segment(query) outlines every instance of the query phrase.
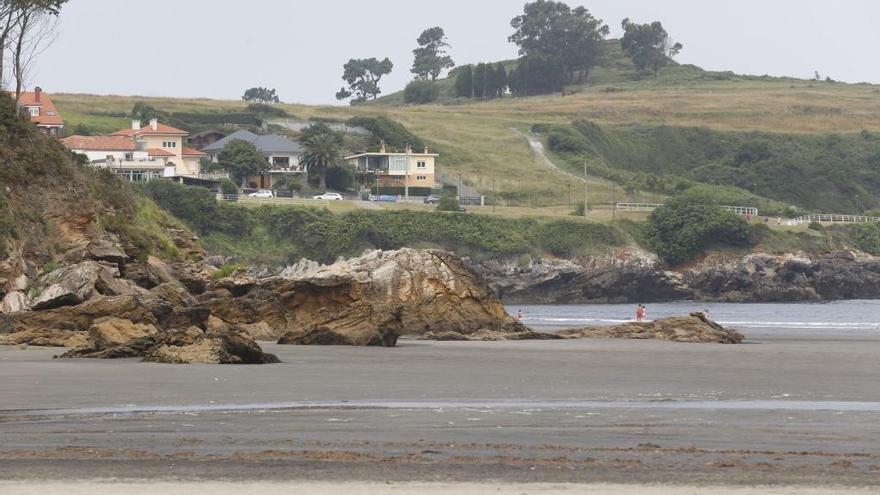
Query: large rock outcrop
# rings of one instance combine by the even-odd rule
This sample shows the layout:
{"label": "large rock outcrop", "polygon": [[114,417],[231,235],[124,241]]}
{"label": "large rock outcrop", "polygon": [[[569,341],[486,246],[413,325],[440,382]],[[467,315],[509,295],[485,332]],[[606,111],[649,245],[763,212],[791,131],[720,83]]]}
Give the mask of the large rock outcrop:
{"label": "large rock outcrop", "polygon": [[563,331],[558,334],[565,338],[611,338],[634,339],[650,339],[680,342],[736,344],[742,342],[744,336],[736,330],[726,328],[710,320],[702,313],[694,313],[685,317],[673,317],[644,322],[630,322],[618,325],[590,327]]}
{"label": "large rock outcrop", "polygon": [[421,335],[431,332],[453,332],[469,334],[485,331],[508,333],[523,332],[527,329],[508,315],[500,301],[492,293],[488,286],[457,257],[445,251],[402,249],[395,251],[371,251],[360,257],[342,261],[326,266],[305,265],[301,271],[286,274],[288,278],[277,278],[264,281],[262,286],[281,296],[279,300],[285,311],[288,330],[278,343],[308,344],[394,345],[398,335]]}

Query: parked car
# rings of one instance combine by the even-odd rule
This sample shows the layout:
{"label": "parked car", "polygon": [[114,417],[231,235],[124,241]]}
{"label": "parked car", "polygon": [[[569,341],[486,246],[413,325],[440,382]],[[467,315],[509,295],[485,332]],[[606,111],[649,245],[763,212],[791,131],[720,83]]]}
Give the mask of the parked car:
{"label": "parked car", "polygon": [[269,190],[262,189],[255,192],[248,194],[248,197],[257,198],[270,198],[274,197],[273,191]]}
{"label": "parked car", "polygon": [[313,196],[313,199],[320,200],[334,200],[332,201],[339,200],[339,201],[343,200],[343,198],[341,194],[337,193],[323,193],[325,194]]}
{"label": "parked car", "polygon": [[438,204],[440,200],[440,197],[436,195],[432,194],[424,198],[424,203],[427,204]]}

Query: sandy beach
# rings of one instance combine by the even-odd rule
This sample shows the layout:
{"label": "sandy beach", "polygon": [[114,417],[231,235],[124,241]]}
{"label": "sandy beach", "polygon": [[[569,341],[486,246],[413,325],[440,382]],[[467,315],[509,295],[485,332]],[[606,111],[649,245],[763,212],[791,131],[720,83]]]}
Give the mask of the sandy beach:
{"label": "sandy beach", "polygon": [[[323,483],[359,483],[348,493],[388,493],[386,483],[456,483],[456,493],[477,493],[486,481],[503,493],[551,493],[568,493],[569,485],[534,485],[530,483],[627,484],[594,493],[631,493],[632,484],[661,486],[655,493],[682,493],[670,487],[729,486],[731,491],[714,493],[765,493],[754,486],[830,489],[877,487],[880,472],[880,336],[866,335],[835,340],[834,335],[754,332],[745,345],[725,345],[609,340],[510,342],[427,342],[402,340],[398,348],[309,347],[264,345],[284,363],[264,366],[161,365],[125,360],[56,360],[59,349],[0,348],[0,477],[21,494],[31,483],[99,479],[136,479],[222,483],[212,493],[236,488],[240,482],[311,483],[303,493],[335,493]],[[529,482],[528,491],[514,487]]]}

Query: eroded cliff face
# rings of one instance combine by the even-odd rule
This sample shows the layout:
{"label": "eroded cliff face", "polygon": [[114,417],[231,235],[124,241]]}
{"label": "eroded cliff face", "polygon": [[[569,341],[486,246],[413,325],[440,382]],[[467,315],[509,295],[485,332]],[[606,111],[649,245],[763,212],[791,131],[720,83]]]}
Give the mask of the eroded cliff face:
{"label": "eroded cliff face", "polygon": [[281,276],[262,280],[227,303],[220,297],[209,303],[217,314],[228,321],[251,324],[258,314],[273,314],[270,324],[279,334],[279,343],[306,344],[394,345],[399,335],[420,335],[430,332],[457,331],[465,334],[486,330],[505,332],[519,332],[527,330],[507,314],[502,304],[485,283],[458,258],[444,251],[402,249],[395,251],[371,251],[359,257],[324,266],[311,263],[301,263],[283,272]]}
{"label": "eroded cliff face", "polygon": [[403,249],[396,251],[371,251],[359,257],[324,266],[304,262],[278,276],[260,279],[242,272],[216,280],[216,268],[205,262],[178,260],[168,263],[153,257],[140,261],[85,259],[38,277],[30,285],[21,308],[0,317],[0,343],[46,345],[74,348],[63,356],[105,358],[136,357],[170,363],[273,363],[276,357],[263,353],[255,340],[275,340],[283,344],[394,345],[400,335],[421,335],[433,332],[519,334],[529,330],[509,316],[487,285],[456,256],[442,251]]}
{"label": "eroded cliff face", "polygon": [[873,298],[880,298],[880,259],[862,253],[839,251],[819,256],[809,256],[800,253],[779,255],[759,253],[738,257],[727,255],[711,256],[693,265],[676,270],[667,269],[655,255],[638,249],[628,248],[609,255],[577,260],[541,260],[525,266],[494,261],[468,264],[489,282],[491,288],[507,303],[614,303],[653,302],[693,299],[712,301],[751,302],[783,302]]}

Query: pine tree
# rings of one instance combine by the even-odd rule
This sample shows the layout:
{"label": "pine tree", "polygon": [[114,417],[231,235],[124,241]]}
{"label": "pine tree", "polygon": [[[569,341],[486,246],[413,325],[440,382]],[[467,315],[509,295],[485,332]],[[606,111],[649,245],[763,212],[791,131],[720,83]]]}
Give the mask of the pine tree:
{"label": "pine tree", "polygon": [[475,66],[473,76],[473,97],[478,98],[485,98],[486,80],[486,64],[480,63]]}
{"label": "pine tree", "polygon": [[468,65],[459,69],[456,77],[455,86],[456,96],[460,97],[469,98],[473,98],[473,70],[472,66]]}
{"label": "pine tree", "polygon": [[496,66],[496,82],[497,86],[496,91],[497,97],[503,97],[504,93],[508,86],[508,78],[506,70],[503,64],[499,62]]}

